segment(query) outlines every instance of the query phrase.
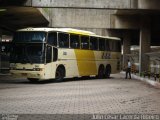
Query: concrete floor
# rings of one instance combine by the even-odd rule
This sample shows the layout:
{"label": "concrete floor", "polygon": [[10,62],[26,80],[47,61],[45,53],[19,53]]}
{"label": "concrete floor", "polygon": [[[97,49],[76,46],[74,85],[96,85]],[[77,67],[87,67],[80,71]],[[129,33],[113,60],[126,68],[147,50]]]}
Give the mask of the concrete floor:
{"label": "concrete floor", "polygon": [[64,82],[58,83],[51,81],[46,82],[42,82],[35,84],[29,82],[25,79],[14,79],[9,76],[0,76],[0,113],[3,114],[121,114],[160,114],[160,90],[150,86],[143,82],[133,79],[124,79],[123,80],[124,76],[120,74],[115,74],[109,79],[93,79],[93,78],[85,80],[81,79],[74,80],[74,79],[65,80]]}

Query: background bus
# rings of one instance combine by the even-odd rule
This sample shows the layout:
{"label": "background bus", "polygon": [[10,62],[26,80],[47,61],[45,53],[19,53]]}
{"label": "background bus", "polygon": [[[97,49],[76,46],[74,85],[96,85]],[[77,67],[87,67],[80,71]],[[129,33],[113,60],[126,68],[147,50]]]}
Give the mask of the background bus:
{"label": "background bus", "polygon": [[121,47],[120,39],[118,38],[99,36],[91,32],[73,29],[65,28],[28,28],[22,29],[17,31],[14,36],[12,43],[12,49],[10,59],[10,69],[11,74],[17,77],[25,77],[29,79],[27,80],[34,81],[49,79],[56,79],[57,81],[61,81],[65,78],[77,77],[86,76],[96,76],[100,78],[109,77],[111,73],[116,73],[120,71],[120,67]]}
{"label": "background bus", "polygon": [[5,74],[9,73],[9,68],[10,64],[9,63],[10,49],[10,42],[6,41],[8,42],[4,41],[6,42],[0,42],[0,73]]}

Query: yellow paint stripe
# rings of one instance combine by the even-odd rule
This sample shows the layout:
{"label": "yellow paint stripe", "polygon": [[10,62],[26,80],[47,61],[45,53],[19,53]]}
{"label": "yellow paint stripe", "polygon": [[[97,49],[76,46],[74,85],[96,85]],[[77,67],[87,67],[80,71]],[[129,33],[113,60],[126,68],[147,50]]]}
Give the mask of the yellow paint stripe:
{"label": "yellow paint stripe", "polygon": [[79,73],[80,76],[92,75],[96,75],[97,71],[95,58],[94,53],[93,51],[89,50],[81,50],[75,49],[75,51],[74,49],[77,61]]}

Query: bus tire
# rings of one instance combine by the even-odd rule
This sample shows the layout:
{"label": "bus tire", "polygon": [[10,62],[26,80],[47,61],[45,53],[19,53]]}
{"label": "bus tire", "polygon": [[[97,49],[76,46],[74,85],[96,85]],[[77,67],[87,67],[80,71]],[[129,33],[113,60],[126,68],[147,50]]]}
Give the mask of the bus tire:
{"label": "bus tire", "polygon": [[105,72],[105,76],[106,78],[110,78],[111,70],[111,65],[109,63],[106,67]]}
{"label": "bus tire", "polygon": [[98,70],[98,78],[100,79],[104,78],[104,66],[102,65],[101,64]]}
{"label": "bus tire", "polygon": [[32,83],[36,83],[40,80],[39,79],[33,78],[26,78]]}
{"label": "bus tire", "polygon": [[63,81],[63,79],[65,76],[65,68],[61,66],[59,66],[56,71],[55,78],[56,81],[59,82]]}

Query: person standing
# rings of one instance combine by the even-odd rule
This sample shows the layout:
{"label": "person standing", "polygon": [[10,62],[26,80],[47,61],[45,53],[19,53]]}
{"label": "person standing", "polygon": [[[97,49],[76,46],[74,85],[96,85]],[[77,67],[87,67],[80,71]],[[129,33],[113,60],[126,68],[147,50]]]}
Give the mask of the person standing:
{"label": "person standing", "polygon": [[131,64],[130,60],[128,60],[127,65],[126,74],[126,78],[124,79],[127,79],[129,73],[129,77],[131,80]]}

